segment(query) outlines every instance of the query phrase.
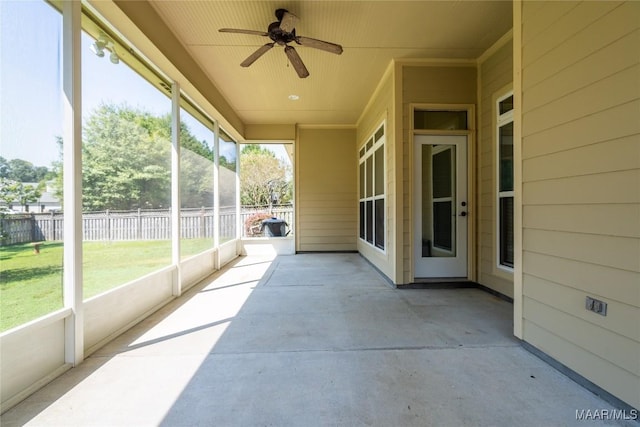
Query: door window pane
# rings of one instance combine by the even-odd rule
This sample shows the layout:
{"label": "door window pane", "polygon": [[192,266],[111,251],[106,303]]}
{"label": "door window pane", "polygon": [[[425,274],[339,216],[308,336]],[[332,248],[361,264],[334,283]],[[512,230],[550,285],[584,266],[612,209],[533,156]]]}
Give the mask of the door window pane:
{"label": "door window pane", "polygon": [[456,181],[456,145],[439,145],[423,144],[422,150],[422,257],[456,257],[456,223],[455,219],[456,211],[456,199],[455,195]]}
{"label": "door window pane", "polygon": [[445,201],[441,202],[433,202],[433,215],[434,221],[433,225],[434,235],[434,247],[450,251],[453,249],[452,233],[453,225],[452,217],[453,213],[452,203],[449,201]]}
{"label": "door window pane", "polygon": [[452,191],[452,178],[451,149],[447,149],[443,151],[433,155],[433,178],[432,182],[433,190],[433,198],[451,197]]}

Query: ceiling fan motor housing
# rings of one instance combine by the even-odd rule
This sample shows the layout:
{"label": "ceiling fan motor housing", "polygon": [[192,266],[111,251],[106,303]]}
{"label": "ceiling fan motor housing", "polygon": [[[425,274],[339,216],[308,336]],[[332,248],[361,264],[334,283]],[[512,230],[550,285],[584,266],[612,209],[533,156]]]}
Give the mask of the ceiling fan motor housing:
{"label": "ceiling fan motor housing", "polygon": [[290,32],[283,31],[280,27],[280,22],[274,22],[269,25],[268,30],[269,38],[275,42],[280,45],[286,45],[286,44],[296,40],[295,29]]}

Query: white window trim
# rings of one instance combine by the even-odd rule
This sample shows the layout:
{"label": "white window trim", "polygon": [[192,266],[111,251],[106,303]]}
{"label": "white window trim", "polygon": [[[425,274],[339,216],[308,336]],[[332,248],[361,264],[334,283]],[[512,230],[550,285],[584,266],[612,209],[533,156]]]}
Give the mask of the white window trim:
{"label": "white window trim", "polygon": [[[374,155],[378,148],[385,146],[387,129],[385,120],[380,125],[376,126],[374,131],[358,148],[359,157],[358,170],[358,179],[360,179],[360,166],[365,163],[364,198],[358,194],[358,206],[361,202],[365,202],[365,210],[364,217],[358,217],[358,238],[362,243],[382,253],[386,254],[388,245],[387,232],[387,209],[388,207],[386,195],[387,191],[387,178],[386,174],[387,168],[387,156],[383,147],[383,186],[384,190],[382,194],[376,195],[374,187],[371,196],[367,196],[366,169],[366,159],[372,158],[373,171],[372,172],[372,183],[375,183],[376,172],[376,168]],[[376,245],[375,208],[375,202],[383,199],[385,212],[383,223],[384,249]],[[372,219],[374,217],[372,229],[373,234],[372,238],[372,242],[366,241],[366,233],[367,223],[364,224],[365,234],[365,238],[360,237],[360,221],[366,220],[366,201],[372,201],[373,205]],[[383,130],[383,134],[376,142],[375,135],[381,127]],[[373,145],[367,149],[367,144],[373,140]],[[359,156],[362,149],[364,151],[363,155]],[[360,187],[358,184],[358,192]]]}
{"label": "white window trim", "polygon": [[513,95],[513,89],[496,99],[495,106],[496,127],[495,130],[495,176],[495,189],[496,193],[495,202],[495,253],[496,267],[504,272],[513,273],[514,269],[513,267],[501,263],[500,258],[501,249],[500,204],[501,199],[509,197],[514,198],[514,191],[500,191],[500,127],[514,122],[514,110],[512,109],[502,114],[499,113],[500,109],[500,103]]}

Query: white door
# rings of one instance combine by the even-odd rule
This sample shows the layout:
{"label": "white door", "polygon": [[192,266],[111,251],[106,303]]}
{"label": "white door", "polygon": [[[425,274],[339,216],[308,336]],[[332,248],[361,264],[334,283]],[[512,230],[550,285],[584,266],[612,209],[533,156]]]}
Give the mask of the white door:
{"label": "white door", "polygon": [[416,278],[467,278],[467,210],[468,206],[467,191],[467,136],[461,135],[416,135],[414,141],[414,183],[414,272]]}

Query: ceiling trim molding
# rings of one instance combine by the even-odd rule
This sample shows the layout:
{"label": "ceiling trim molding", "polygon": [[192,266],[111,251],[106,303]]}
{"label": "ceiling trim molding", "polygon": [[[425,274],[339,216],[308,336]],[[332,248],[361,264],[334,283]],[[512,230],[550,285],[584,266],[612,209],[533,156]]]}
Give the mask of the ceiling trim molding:
{"label": "ceiling trim molding", "polygon": [[494,54],[501,48],[513,39],[513,29],[511,29],[506,33],[491,46],[481,55],[476,59],[476,63],[479,65],[481,64]]}
{"label": "ceiling trim molding", "polygon": [[437,58],[409,58],[407,59],[399,59],[393,60],[402,67],[411,66],[422,66],[426,67],[431,66],[435,67],[448,66],[471,67],[476,67],[476,59],[459,59]]}
{"label": "ceiling trim molding", "polygon": [[368,112],[379,93],[380,92],[385,81],[392,73],[395,67],[396,60],[392,59],[389,63],[383,74],[379,80],[376,87],[370,96],[358,119],[355,124],[356,128],[359,128],[363,119]]}
{"label": "ceiling trim molding", "polygon": [[357,129],[357,124],[296,124],[297,129],[323,129],[332,130]]}

